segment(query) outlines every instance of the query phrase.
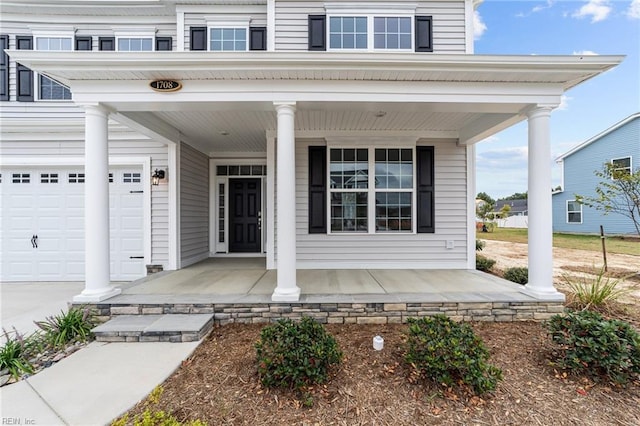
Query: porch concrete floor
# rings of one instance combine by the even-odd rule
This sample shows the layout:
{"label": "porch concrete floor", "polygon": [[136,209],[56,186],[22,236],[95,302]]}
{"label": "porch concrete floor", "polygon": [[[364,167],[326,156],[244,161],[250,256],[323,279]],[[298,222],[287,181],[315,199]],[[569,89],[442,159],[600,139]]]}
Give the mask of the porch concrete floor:
{"label": "porch concrete floor", "polygon": [[[564,301],[564,296],[560,294],[549,297],[540,297],[529,293],[525,287],[488,274],[473,270],[364,269],[354,270],[311,270],[299,269],[297,273],[298,285],[301,289],[300,303],[382,303],[405,302],[508,302]],[[180,303],[271,303],[271,296],[276,286],[276,270],[266,270],[264,258],[212,258],[180,270],[155,274],[124,286],[122,294],[107,300],[111,304],[143,303],[147,304]]]}

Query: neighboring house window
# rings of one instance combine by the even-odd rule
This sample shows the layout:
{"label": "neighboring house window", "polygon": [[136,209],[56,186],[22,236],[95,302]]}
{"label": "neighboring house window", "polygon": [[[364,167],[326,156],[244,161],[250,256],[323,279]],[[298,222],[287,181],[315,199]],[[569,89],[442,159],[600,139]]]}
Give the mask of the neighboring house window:
{"label": "neighboring house window", "polygon": [[[43,75],[38,75],[38,98],[41,100],[71,100],[72,96],[68,87],[54,80]],[[43,51],[69,51],[73,50],[73,40],[72,36],[64,37],[35,36],[35,42],[36,50]]]}
{"label": "neighboring house window", "polygon": [[153,51],[153,37],[117,37],[117,51]]}
{"label": "neighboring house window", "polygon": [[362,148],[362,149],[341,148],[339,149],[330,149],[329,160],[330,233],[351,232],[362,233],[381,232],[413,232],[413,222],[414,174],[413,149]]}
{"label": "neighboring house window", "polygon": [[611,163],[613,167],[612,171],[615,173],[626,174],[632,174],[632,166],[631,157],[622,157],[624,158],[611,159]]}
{"label": "neighboring house window", "polygon": [[582,224],[582,204],[575,200],[567,200],[567,223],[571,223]]}

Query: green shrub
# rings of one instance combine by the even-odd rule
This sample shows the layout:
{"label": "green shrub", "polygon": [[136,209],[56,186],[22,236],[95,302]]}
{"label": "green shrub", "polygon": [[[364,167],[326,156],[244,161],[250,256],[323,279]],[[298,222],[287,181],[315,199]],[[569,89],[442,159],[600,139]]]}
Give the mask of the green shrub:
{"label": "green shrub", "polygon": [[77,341],[86,341],[92,338],[91,330],[95,327],[95,322],[88,308],[82,308],[72,307],[66,313],[62,311],[59,315],[47,317],[46,320],[36,322],[36,324],[44,333],[44,338],[46,342],[55,348],[63,347],[69,343]]}
{"label": "green shrub", "polygon": [[485,272],[489,272],[496,262],[495,260],[480,255],[476,255],[476,269]]}
{"label": "green shrub", "polygon": [[568,369],[575,373],[586,374],[595,378],[605,377],[617,383],[625,383],[634,378],[640,378],[640,335],[628,323],[618,320],[606,320],[598,313],[586,310],[551,317],[547,324],[548,331],[554,343],[558,346],[556,362],[560,367]]}
{"label": "green shrub", "polygon": [[528,283],[528,267],[513,267],[507,268],[504,272],[504,278],[510,281],[520,284],[524,285]]}
{"label": "green shrub", "polygon": [[563,275],[563,280],[574,294],[573,306],[579,309],[601,308],[605,307],[609,302],[617,300],[621,296],[632,291],[632,288],[623,288],[618,285],[626,278],[618,279],[613,279],[606,275],[603,267],[595,273],[594,278],[584,276],[580,277],[572,277],[567,275]]}
{"label": "green shrub", "polygon": [[34,371],[32,364],[29,360],[31,356],[30,343],[29,338],[24,338],[14,327],[14,332],[11,336],[4,328],[3,331],[5,341],[0,349],[0,370],[7,369],[12,376],[17,379],[24,374],[32,374]]}
{"label": "green shrub", "polygon": [[163,391],[163,387],[157,386],[149,395],[146,403],[147,407],[141,414],[138,414],[131,420],[128,413],[112,422],[110,426],[125,426],[129,425],[138,426],[206,426],[206,423],[199,420],[182,422],[178,420],[175,416],[162,410],[156,410],[149,407],[159,404],[159,399]]}
{"label": "green shrub", "polygon": [[484,248],[486,244],[483,240],[480,240],[476,239],[476,251],[482,251]]}
{"label": "green shrub", "polygon": [[455,322],[443,315],[438,315],[431,317],[409,318],[409,325],[406,355],[405,359],[414,369],[416,375],[450,386],[460,383],[470,386],[476,393],[481,394],[495,389],[498,381],[502,379],[502,373],[500,369],[488,364],[489,352],[480,338],[476,335],[468,324]]}
{"label": "green shrub", "polygon": [[312,384],[322,383],[327,380],[329,367],[333,364],[338,364],[342,358],[342,354],[334,337],[328,334],[323,326],[307,316],[299,322],[295,322],[289,319],[282,319],[277,322],[266,327],[261,331],[260,339],[255,344],[259,377],[263,385],[270,387],[287,387],[299,389]]}

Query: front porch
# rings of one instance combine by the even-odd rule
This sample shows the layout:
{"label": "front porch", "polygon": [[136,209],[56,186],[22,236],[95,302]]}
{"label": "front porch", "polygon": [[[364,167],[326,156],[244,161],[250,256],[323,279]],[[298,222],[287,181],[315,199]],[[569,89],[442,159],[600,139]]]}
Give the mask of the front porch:
{"label": "front porch", "polygon": [[236,322],[268,322],[285,317],[296,318],[310,316],[323,323],[403,323],[410,317],[443,314],[462,321],[496,321],[541,320],[563,310],[563,295],[543,297],[529,293],[526,287],[474,270],[365,269],[353,270],[298,270],[297,274],[301,295],[298,302],[272,302],[271,296],[276,285],[276,270],[266,270],[264,258],[213,258],[174,272],[160,273],[124,286],[120,295],[92,305],[104,319],[119,315],[206,314],[213,314],[215,323],[222,324]]}

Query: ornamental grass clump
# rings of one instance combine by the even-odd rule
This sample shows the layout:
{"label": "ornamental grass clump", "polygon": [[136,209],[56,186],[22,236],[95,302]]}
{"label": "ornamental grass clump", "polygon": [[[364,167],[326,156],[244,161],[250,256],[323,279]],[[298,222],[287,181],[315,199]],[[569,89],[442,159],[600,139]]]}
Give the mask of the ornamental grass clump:
{"label": "ornamental grass clump", "polygon": [[61,311],[60,315],[50,316],[45,319],[47,320],[35,322],[38,327],[44,332],[44,339],[51,347],[58,348],[63,347],[72,342],[84,342],[89,340],[93,337],[91,330],[95,327],[96,323],[89,308],[72,307],[67,312]]}
{"label": "ornamental grass clump", "polygon": [[413,377],[424,378],[450,387],[456,384],[468,385],[475,393],[482,394],[494,390],[502,377],[502,370],[488,363],[489,352],[480,337],[476,335],[470,325],[463,323],[457,323],[443,315],[438,315],[431,317],[409,318],[409,324],[406,355],[405,360],[413,369]]}
{"label": "ornamental grass clump", "polygon": [[31,337],[25,337],[18,332],[15,328],[12,335],[3,328],[4,341],[0,349],[0,371],[7,369],[9,374],[18,380],[24,374],[33,374],[34,369],[30,361],[34,351],[34,339]]}
{"label": "ornamental grass clump", "polygon": [[632,291],[632,288],[625,288],[621,286],[621,282],[626,278],[618,279],[614,279],[607,275],[603,266],[593,275],[577,277],[567,275],[563,275],[562,279],[569,288],[573,294],[572,306],[578,309],[606,309],[609,303]]}
{"label": "ornamental grass clump", "polygon": [[261,332],[259,340],[255,344],[258,372],[262,385],[269,387],[285,387],[299,390],[312,385],[326,382],[328,378],[328,373],[331,366],[340,363],[343,356],[334,337],[329,334],[322,325],[308,317],[303,317],[300,322],[295,322],[290,319],[281,319],[276,323],[266,326]]}
{"label": "ornamental grass clump", "polygon": [[554,361],[559,367],[567,369],[577,374],[584,374],[596,379],[605,378],[619,384],[640,379],[640,335],[629,323],[619,320],[606,320],[599,313],[585,310],[566,314],[553,316],[547,323],[547,329],[556,347],[554,354]]}

